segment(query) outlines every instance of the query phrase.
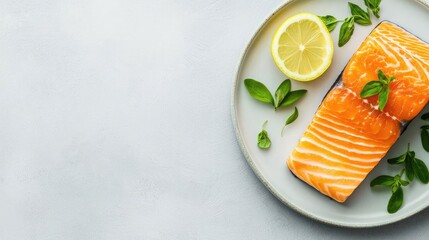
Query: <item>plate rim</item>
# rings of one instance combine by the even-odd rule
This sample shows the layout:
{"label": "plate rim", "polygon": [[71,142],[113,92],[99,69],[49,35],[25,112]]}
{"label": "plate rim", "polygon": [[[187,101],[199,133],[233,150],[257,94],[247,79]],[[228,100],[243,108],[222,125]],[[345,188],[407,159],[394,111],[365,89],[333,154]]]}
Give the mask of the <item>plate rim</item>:
{"label": "plate rim", "polygon": [[[274,11],[267,17],[264,20],[259,26],[247,43],[245,48],[241,55],[239,63],[235,69],[235,76],[233,80],[233,86],[231,90],[231,119],[233,124],[235,135],[240,146],[241,151],[252,170],[257,177],[269,191],[274,196],[285,205],[299,213],[311,219],[324,223],[339,227],[358,228],[367,228],[383,226],[400,221],[412,216],[429,207],[429,204],[416,209],[401,217],[388,221],[372,223],[372,224],[348,223],[329,219],[314,215],[307,211],[291,203],[278,192],[268,181],[257,167],[253,159],[250,155],[241,136],[241,131],[238,125],[237,116],[237,109],[235,103],[236,94],[238,89],[239,78],[242,71],[244,61],[248,54],[250,48],[263,30],[271,20],[276,15],[293,2],[298,0],[285,0],[280,6],[276,7]],[[418,3],[419,3],[429,10],[429,0],[413,0]]]}

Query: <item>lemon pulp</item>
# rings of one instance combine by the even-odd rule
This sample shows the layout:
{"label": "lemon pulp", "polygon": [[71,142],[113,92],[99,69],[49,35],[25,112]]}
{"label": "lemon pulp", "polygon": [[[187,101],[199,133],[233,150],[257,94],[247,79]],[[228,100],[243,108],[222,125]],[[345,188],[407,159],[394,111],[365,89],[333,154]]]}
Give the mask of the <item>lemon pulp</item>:
{"label": "lemon pulp", "polygon": [[300,81],[310,81],[315,79],[324,73],[331,64],[333,55],[333,44],[332,39],[328,30],[322,21],[316,15],[307,13],[301,13],[288,19],[279,27],[274,36],[271,47],[271,53],[276,64],[284,74],[293,79]]}

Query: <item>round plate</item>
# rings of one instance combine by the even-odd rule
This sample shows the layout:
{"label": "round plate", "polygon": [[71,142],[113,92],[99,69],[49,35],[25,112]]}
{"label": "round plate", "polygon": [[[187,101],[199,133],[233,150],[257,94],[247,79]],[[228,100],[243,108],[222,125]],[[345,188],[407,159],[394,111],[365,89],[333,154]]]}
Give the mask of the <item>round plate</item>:
{"label": "round plate", "polygon": [[[386,208],[391,193],[389,189],[370,189],[369,184],[370,180],[381,174],[395,174],[400,171],[397,167],[388,165],[384,159],[375,168],[344,204],[340,204],[326,197],[292,175],[285,164],[287,158],[306,129],[323,98],[350,58],[373,28],[382,20],[389,20],[406,29],[425,41],[429,43],[429,32],[426,25],[429,21],[428,0],[412,1],[394,0],[382,1],[380,14],[382,18],[378,19],[372,16],[373,25],[364,27],[357,25],[351,40],[342,48],[337,48],[339,26],[332,32],[333,40],[336,46],[332,64],[330,68],[317,80],[307,83],[292,81],[292,89],[308,89],[308,94],[296,104],[301,114],[293,124],[287,126],[282,137],[281,130],[286,119],[293,111],[293,107],[282,110],[275,111],[268,105],[258,102],[250,97],[243,84],[244,78],[252,78],[262,82],[274,93],[278,85],[286,78],[275,65],[270,54],[270,45],[272,36],[279,25],[289,17],[301,12],[309,12],[319,15],[332,15],[342,19],[349,16],[348,3],[336,0],[303,0],[299,1],[288,1],[266,20],[255,34],[248,45],[240,62],[233,88],[232,97],[232,116],[237,138],[241,146],[243,153],[254,172],[268,189],[280,200],[292,208],[305,215],[320,221],[336,225],[351,227],[366,227],[377,226],[395,222],[410,216],[429,206],[429,186],[415,181],[404,189],[404,203],[401,209],[395,214],[388,214]],[[402,154],[406,149],[409,141],[418,158],[429,159],[429,154],[423,150],[420,140],[419,128],[424,122],[416,118],[388,153],[386,158]],[[268,120],[267,129],[273,144],[269,150],[260,150],[257,146],[257,136],[261,129],[264,120]],[[363,1],[353,1],[363,7]],[[427,106],[425,112],[429,111]]]}

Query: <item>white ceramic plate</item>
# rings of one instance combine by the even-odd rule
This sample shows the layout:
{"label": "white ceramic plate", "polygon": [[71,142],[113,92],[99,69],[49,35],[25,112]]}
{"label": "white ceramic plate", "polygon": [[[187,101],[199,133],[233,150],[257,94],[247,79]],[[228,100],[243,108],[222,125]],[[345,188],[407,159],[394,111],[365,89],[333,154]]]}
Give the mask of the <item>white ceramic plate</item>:
{"label": "white ceramic plate", "polygon": [[[386,164],[385,159],[371,172],[367,178],[344,204],[338,203],[326,197],[293,176],[285,165],[285,161],[295,146],[311,120],[317,108],[325,95],[352,55],[372,29],[382,20],[389,20],[401,26],[429,43],[429,32],[427,26],[429,19],[428,0],[411,1],[397,0],[382,1],[381,8],[381,18],[377,19],[372,16],[373,26],[357,26],[350,42],[343,49],[336,46],[332,64],[328,71],[318,79],[310,83],[292,82],[293,89],[308,89],[308,94],[297,104],[300,114],[299,119],[286,128],[283,137],[279,135],[286,119],[293,111],[293,107],[275,112],[270,106],[256,101],[249,96],[243,84],[244,78],[252,78],[263,82],[273,92],[285,77],[274,64],[270,54],[270,44],[272,36],[279,25],[287,18],[301,12],[309,12],[319,15],[333,15],[339,18],[346,18],[349,14],[347,1],[329,0],[301,0],[299,1],[288,1],[263,23],[249,43],[240,63],[234,83],[232,97],[232,115],[237,137],[246,158],[255,173],[264,184],[279,200],[301,213],[312,218],[331,224],[352,227],[366,227],[377,226],[395,222],[410,216],[429,206],[429,185],[424,185],[416,181],[404,189],[404,205],[396,214],[387,214],[386,207],[390,194],[389,190],[371,189],[369,185],[370,180],[381,174],[394,174],[398,172],[398,168]],[[388,153],[387,158],[396,156],[406,150],[406,146],[409,141],[417,156],[429,164],[429,154],[423,150],[420,140],[419,128],[424,122],[417,118],[410,125],[406,131]],[[257,135],[260,131],[262,124],[265,120],[269,120],[267,127],[272,143],[271,149],[262,152],[257,146]],[[339,25],[333,33],[334,44],[338,42]],[[363,1],[354,0],[357,4],[364,6]],[[429,112],[429,106],[424,110]]]}

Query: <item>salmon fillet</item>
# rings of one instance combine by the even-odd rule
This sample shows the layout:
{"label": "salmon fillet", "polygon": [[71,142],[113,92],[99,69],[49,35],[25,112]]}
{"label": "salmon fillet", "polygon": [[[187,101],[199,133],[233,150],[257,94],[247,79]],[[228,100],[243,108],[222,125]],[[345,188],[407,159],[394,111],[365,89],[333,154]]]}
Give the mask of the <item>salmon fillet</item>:
{"label": "salmon fillet", "polygon": [[[389,22],[382,22],[371,33],[352,57],[344,70],[340,79],[327,95],[320,106],[307,129],[288,159],[287,164],[293,174],[322,193],[339,202],[344,202],[385,155],[398,138],[407,123],[419,114],[429,100],[429,45],[403,29]],[[363,100],[359,95],[367,82],[377,79],[377,70],[382,70],[387,76],[395,76],[395,80],[390,84],[389,99],[383,111],[379,111],[377,95]]]}

